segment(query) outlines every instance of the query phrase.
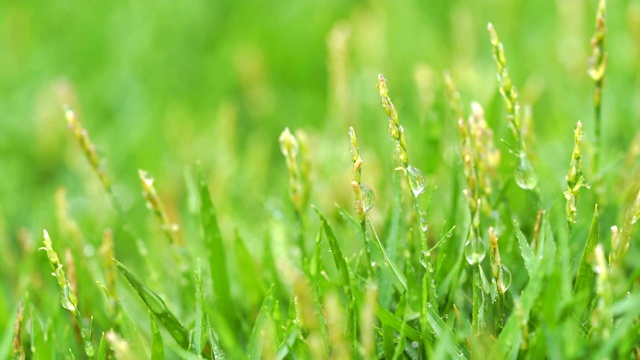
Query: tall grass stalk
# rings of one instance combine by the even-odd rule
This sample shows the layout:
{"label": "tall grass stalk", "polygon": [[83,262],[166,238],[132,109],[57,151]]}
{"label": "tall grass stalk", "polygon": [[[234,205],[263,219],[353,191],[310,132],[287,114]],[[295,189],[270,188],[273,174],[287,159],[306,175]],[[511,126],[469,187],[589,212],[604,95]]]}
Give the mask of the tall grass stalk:
{"label": "tall grass stalk", "polygon": [[595,174],[599,171],[602,134],[602,94],[603,90],[608,58],[605,48],[606,34],[606,0],[599,0],[596,14],[594,35],[591,39],[592,54],[588,61],[588,74],[593,80],[595,84],[594,86],[593,99],[595,122],[594,156],[593,163],[593,173]]}

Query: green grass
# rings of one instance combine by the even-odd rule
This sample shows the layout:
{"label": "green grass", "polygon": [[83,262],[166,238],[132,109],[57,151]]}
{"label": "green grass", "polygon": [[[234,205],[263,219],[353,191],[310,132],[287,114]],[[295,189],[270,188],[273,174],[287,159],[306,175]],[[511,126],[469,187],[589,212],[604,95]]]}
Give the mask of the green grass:
{"label": "green grass", "polygon": [[0,164],[5,175],[0,183],[0,358],[76,359],[411,358],[509,359],[568,358],[640,358],[640,249],[634,225],[640,215],[640,137],[638,130],[640,87],[640,5],[632,1],[585,3],[577,1],[493,2],[446,1],[429,4],[407,0],[394,5],[380,2],[230,3],[193,0],[181,5],[136,3],[85,5],[59,2],[2,2],[0,11]]}

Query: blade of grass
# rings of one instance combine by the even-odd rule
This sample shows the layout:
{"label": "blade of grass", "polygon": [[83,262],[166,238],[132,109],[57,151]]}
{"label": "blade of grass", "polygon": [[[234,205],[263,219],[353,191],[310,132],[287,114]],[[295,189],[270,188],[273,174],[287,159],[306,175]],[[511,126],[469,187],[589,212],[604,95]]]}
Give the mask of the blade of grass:
{"label": "blade of grass", "polygon": [[118,268],[138,294],[148,308],[156,317],[159,321],[181,347],[188,350],[189,344],[189,332],[180,322],[172,312],[168,308],[162,298],[146,286],[139,278],[129,271],[126,266],[114,259]]}
{"label": "blade of grass", "polygon": [[218,224],[216,212],[213,205],[208,186],[201,167],[198,165],[201,213],[201,218],[204,237],[204,242],[207,253],[216,301],[219,309],[224,309],[223,313],[228,322],[232,325],[237,323],[234,311],[235,307],[231,295],[225,250],[220,229]]}
{"label": "blade of grass", "polygon": [[378,305],[375,312],[377,317],[382,323],[387,325],[394,330],[399,332],[403,331],[406,336],[413,341],[422,342],[422,336],[417,330],[412,327],[408,325],[403,325],[403,321],[396,316],[392,313]]}

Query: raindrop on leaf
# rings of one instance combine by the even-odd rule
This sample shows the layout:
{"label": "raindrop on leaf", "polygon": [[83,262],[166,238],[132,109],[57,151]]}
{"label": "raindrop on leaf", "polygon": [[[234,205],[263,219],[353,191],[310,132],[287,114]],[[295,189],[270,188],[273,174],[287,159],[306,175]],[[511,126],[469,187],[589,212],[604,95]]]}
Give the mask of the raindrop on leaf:
{"label": "raindrop on leaf", "polygon": [[516,167],[514,175],[515,181],[519,187],[526,190],[530,190],[536,187],[538,180],[537,173],[535,168],[533,164],[527,156],[522,153],[519,157],[518,163]]}

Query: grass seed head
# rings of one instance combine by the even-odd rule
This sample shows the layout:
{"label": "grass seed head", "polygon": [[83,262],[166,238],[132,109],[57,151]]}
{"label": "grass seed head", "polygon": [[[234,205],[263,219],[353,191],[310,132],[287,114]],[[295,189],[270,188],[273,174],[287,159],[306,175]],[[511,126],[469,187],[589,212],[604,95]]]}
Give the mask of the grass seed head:
{"label": "grass seed head", "polygon": [[580,188],[586,186],[584,178],[582,174],[582,140],[583,136],[582,125],[580,121],[577,122],[574,137],[574,147],[568,173],[565,178],[567,182],[567,189],[564,193],[566,201],[566,219],[570,226],[576,223],[577,217],[577,209],[576,204]]}

